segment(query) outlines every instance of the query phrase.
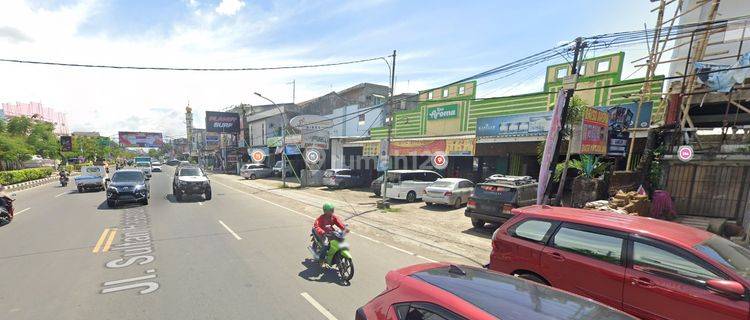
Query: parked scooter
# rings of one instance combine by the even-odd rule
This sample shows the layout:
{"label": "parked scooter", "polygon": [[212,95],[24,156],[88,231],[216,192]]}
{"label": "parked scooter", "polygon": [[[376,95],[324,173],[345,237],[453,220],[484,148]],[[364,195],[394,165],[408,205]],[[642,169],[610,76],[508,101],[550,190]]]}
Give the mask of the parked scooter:
{"label": "parked scooter", "polygon": [[315,237],[311,233],[311,246],[308,248],[316,261],[323,261],[325,265],[331,267],[335,266],[342,281],[347,282],[353,278],[354,272],[352,257],[349,251],[349,245],[345,240],[346,231],[338,230],[328,234],[329,244],[328,249],[324,258],[319,257],[320,249],[324,244],[318,242]]}
{"label": "parked scooter", "polygon": [[13,218],[14,212],[13,203],[14,199],[13,199],[6,195],[1,192],[5,188],[0,185],[0,226],[5,225],[10,223]]}

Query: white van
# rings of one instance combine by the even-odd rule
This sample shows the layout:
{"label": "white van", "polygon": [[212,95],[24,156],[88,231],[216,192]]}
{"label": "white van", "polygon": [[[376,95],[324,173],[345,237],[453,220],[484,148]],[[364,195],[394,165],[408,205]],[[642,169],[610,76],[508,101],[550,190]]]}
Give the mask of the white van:
{"label": "white van", "polygon": [[[390,170],[388,173],[386,196],[389,198],[406,200],[410,202],[414,202],[422,198],[425,193],[425,188],[443,176],[433,171],[427,170]],[[381,194],[385,185],[381,186]]]}

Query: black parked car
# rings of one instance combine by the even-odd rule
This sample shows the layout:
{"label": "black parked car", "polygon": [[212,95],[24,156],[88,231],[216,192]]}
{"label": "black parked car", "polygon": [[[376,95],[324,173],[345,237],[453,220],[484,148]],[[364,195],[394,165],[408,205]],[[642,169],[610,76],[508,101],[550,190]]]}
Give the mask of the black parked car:
{"label": "black parked car", "polygon": [[210,181],[205,173],[199,167],[190,165],[182,165],[177,167],[173,180],[173,194],[178,201],[182,200],[185,195],[204,195],[205,200],[210,200],[212,196]]}
{"label": "black parked car", "polygon": [[116,207],[119,203],[128,202],[139,202],[144,205],[147,205],[150,197],[150,190],[149,179],[142,170],[135,169],[126,169],[116,171],[111,178],[107,178],[108,186],[106,190],[107,206],[111,208]]}
{"label": "black parked car", "polygon": [[536,204],[537,182],[530,177],[524,176],[515,176],[493,175],[484,182],[476,185],[472,194],[469,198],[465,212],[465,216],[471,218],[472,225],[476,228],[482,228],[487,222],[494,223],[503,223],[512,217],[511,209],[524,206]]}

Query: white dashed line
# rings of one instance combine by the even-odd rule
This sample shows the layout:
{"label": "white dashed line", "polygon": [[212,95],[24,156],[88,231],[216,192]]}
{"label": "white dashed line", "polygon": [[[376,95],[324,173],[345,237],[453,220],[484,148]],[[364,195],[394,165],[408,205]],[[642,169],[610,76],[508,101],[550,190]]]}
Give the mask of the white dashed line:
{"label": "white dashed line", "polygon": [[56,198],[66,194],[69,194],[70,192],[71,191],[68,191],[64,192],[54,196]]}
{"label": "white dashed line", "polygon": [[319,303],[306,292],[302,292],[301,295],[304,298],[324,316],[329,320],[336,320],[338,319],[334,316],[326,309]]}
{"label": "white dashed line", "polygon": [[19,214],[23,213],[31,209],[32,208],[26,208],[24,209],[14,213],[14,217],[15,216]]}
{"label": "white dashed line", "polygon": [[219,220],[217,221],[234,236],[237,240],[241,240],[242,238],[238,235],[226,225],[223,221]]}

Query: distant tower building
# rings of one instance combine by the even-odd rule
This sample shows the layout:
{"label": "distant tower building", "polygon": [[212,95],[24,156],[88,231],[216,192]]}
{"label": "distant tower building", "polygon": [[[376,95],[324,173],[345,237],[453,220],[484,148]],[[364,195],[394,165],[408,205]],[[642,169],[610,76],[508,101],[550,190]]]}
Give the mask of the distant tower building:
{"label": "distant tower building", "polygon": [[185,109],[186,111],[186,130],[187,136],[188,154],[192,156],[192,133],[193,123],[192,110],[188,103],[188,104]]}

